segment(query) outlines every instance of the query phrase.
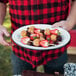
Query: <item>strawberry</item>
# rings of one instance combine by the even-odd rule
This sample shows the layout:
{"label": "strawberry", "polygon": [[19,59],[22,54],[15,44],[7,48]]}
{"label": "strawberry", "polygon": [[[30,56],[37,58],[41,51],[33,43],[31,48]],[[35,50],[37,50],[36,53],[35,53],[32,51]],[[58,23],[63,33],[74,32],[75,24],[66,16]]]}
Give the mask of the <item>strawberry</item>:
{"label": "strawberry", "polygon": [[50,29],[46,28],[48,29],[45,29],[44,34],[46,35],[50,35]]}
{"label": "strawberry", "polygon": [[42,40],[41,42],[40,40],[40,45],[45,48],[48,47],[48,41],[46,40]]}
{"label": "strawberry", "polygon": [[40,33],[38,34],[40,38],[41,35],[43,38],[43,33]]}
{"label": "strawberry", "polygon": [[54,41],[50,40],[49,43],[50,44],[54,44]]}
{"label": "strawberry", "polygon": [[49,46],[54,46],[55,45],[54,41],[50,40],[49,42]]}
{"label": "strawberry", "polygon": [[52,34],[59,35],[60,33],[58,29],[53,29],[55,30],[50,30],[51,35]]}
{"label": "strawberry", "polygon": [[21,41],[25,46],[30,40],[30,38],[28,37],[23,37],[22,39],[21,37]]}
{"label": "strawberry", "polygon": [[30,39],[33,40],[37,38],[38,38],[38,34],[31,34]]}
{"label": "strawberry", "polygon": [[46,38],[49,42],[50,39],[50,35],[47,35]]}
{"label": "strawberry", "polygon": [[36,33],[36,34],[40,33],[40,29],[36,28],[35,27],[34,33]]}

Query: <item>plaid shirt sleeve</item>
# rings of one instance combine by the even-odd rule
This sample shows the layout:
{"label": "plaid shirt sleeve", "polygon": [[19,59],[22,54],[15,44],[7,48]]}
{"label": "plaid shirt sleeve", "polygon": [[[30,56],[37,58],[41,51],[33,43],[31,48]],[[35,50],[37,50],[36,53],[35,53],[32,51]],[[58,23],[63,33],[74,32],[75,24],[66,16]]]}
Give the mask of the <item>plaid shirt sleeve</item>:
{"label": "plaid shirt sleeve", "polygon": [[8,0],[0,0],[0,2],[4,3],[8,3]]}

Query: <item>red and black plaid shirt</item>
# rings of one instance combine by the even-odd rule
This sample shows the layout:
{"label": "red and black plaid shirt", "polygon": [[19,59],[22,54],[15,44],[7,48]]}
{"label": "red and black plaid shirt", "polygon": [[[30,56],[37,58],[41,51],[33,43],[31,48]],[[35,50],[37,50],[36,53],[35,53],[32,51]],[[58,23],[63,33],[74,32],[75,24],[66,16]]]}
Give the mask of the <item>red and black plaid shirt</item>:
{"label": "red and black plaid shirt", "polygon": [[[12,32],[11,30],[12,34],[14,30],[15,31],[18,28],[22,26],[28,25],[31,24],[52,24],[61,20],[65,20],[66,19],[68,15],[69,9],[70,0],[9,0],[10,12],[11,19],[12,25]],[[15,44],[12,48],[13,48],[13,51],[15,54],[16,55],[21,59],[30,63],[30,65],[31,63],[33,67],[35,67],[42,64],[47,64],[47,62],[53,59],[55,59],[62,55],[66,49],[66,46],[58,49],[52,50],[41,51],[40,49],[40,51],[28,49],[25,49]],[[6,0],[0,0],[0,1],[5,3],[9,1]]]}

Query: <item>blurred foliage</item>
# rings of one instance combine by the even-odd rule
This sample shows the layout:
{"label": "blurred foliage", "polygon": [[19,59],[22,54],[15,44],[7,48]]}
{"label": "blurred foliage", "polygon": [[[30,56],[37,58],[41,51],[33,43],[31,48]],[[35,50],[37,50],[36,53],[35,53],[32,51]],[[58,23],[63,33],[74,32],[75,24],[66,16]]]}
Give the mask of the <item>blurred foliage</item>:
{"label": "blurred foliage", "polygon": [[3,26],[4,24],[4,27],[6,27],[10,33],[11,29],[11,24],[9,12],[9,6],[6,7],[8,7],[7,10],[6,16],[4,22]]}
{"label": "blurred foliage", "polygon": [[[11,58],[10,60],[11,47],[4,46],[0,45],[0,76],[11,76],[11,72],[12,74],[11,69]],[[4,22],[3,26],[4,25],[10,33],[11,30],[11,26],[9,12],[8,14],[9,11],[7,7],[7,12]],[[5,37],[6,40],[10,42],[10,38]]]}
{"label": "blurred foliage", "polygon": [[10,56],[11,50],[10,52],[11,48],[9,47],[5,47],[1,45],[0,46],[0,76],[11,76],[11,63]]}

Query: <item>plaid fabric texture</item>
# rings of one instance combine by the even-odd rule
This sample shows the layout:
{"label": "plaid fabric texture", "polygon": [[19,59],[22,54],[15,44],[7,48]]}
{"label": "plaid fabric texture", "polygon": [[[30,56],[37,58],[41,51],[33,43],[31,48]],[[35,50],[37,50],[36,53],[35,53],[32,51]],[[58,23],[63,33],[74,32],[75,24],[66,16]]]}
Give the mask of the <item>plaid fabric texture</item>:
{"label": "plaid fabric texture", "polygon": [[0,2],[5,3],[9,2],[7,1],[9,0],[0,0]]}
{"label": "plaid fabric texture", "polygon": [[[61,20],[65,20],[67,17],[68,16],[69,4],[70,1],[68,0],[9,0],[10,9],[10,13],[12,25],[12,29],[11,33],[20,27],[23,26],[31,24],[52,24]],[[63,47],[59,49],[51,50],[41,51],[40,49],[40,51],[28,49],[25,49],[19,46],[14,43],[15,45],[12,47],[13,51],[15,54],[16,55],[23,60],[29,62],[31,64],[32,64],[33,67],[35,67],[42,64],[47,64],[47,62],[53,59],[55,59],[62,55],[66,49],[66,46]],[[5,0],[4,1],[5,3]]]}

